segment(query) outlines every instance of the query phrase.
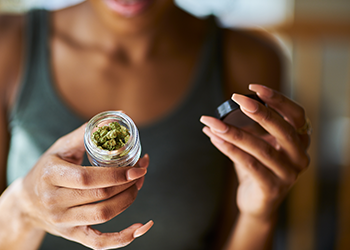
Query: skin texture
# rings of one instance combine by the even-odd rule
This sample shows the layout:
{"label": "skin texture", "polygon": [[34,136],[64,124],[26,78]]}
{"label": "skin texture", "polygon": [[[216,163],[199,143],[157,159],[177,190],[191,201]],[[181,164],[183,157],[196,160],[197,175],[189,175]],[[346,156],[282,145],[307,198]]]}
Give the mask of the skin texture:
{"label": "skin texture", "polygon": [[[69,8],[51,13],[51,35],[50,39],[51,63],[55,87],[63,100],[81,117],[89,118],[103,110],[124,110],[139,126],[150,123],[176,107],[188,90],[205,32],[207,22],[195,18],[175,7],[171,0],[156,0],[143,12],[133,17],[122,16],[108,9],[102,1],[92,0]],[[305,170],[308,164],[307,148],[309,144],[309,135],[297,135],[296,130],[305,123],[305,110],[273,89],[279,90],[282,76],[282,63],[275,44],[263,35],[235,30],[225,30],[224,35],[224,88],[228,99],[234,93],[249,94],[248,83],[257,82],[271,88],[250,84],[251,91],[256,92],[268,105],[268,108],[237,94],[231,98],[241,105],[242,111],[262,126],[270,134],[258,135],[227,125],[212,117],[202,117],[203,131],[217,148],[231,159],[234,165],[229,174],[226,203],[223,207],[222,223],[218,225],[218,244],[212,249],[269,249],[278,207],[301,172]],[[142,186],[149,162],[149,157],[145,155],[134,168],[88,168],[80,166],[83,150],[83,126],[59,139],[39,160],[28,175],[10,185],[0,197],[0,225],[7,225],[6,230],[0,230],[0,249],[35,249],[39,246],[45,231],[64,237],[95,249],[110,249],[124,246],[148,231],[154,222],[149,222],[144,225],[137,223],[120,232],[103,234],[93,229],[89,225],[99,224],[117,216],[133,202]],[[0,16],[0,75],[0,138],[0,186],[5,190],[6,161],[9,141],[7,117],[16,97],[22,73],[22,50],[24,21],[22,16]],[[121,98],[114,98],[113,93],[117,88]]]}
{"label": "skin texture", "polygon": [[[303,108],[282,95],[262,85],[253,84],[248,87],[257,93],[260,98],[270,107],[267,107],[256,101],[239,94],[233,94],[232,99],[238,103],[245,114],[260,124],[269,133],[260,137],[226,124],[215,118],[206,116],[201,116],[201,122],[207,126],[202,129],[216,147],[233,161],[239,182],[237,193],[237,205],[241,214],[237,224],[251,225],[247,231],[243,230],[235,232],[228,245],[228,249],[244,249],[248,246],[235,238],[246,237],[244,233],[255,233],[250,229],[261,230],[268,230],[268,224],[275,219],[278,207],[296,181],[301,172],[305,170],[309,164],[309,158],[306,152],[309,142],[309,136],[305,134],[301,135],[296,132],[305,116]],[[265,240],[258,240],[250,243],[248,249],[254,249],[261,248],[260,244]]]}

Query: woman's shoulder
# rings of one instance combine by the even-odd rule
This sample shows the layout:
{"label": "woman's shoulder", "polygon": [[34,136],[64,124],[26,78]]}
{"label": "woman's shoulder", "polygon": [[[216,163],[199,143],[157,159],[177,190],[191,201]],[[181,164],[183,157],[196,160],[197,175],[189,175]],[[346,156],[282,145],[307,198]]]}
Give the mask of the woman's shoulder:
{"label": "woman's shoulder", "polygon": [[[7,52],[5,53],[1,53],[1,55],[8,55],[12,52],[16,52],[16,50],[12,51],[9,50],[18,49],[19,48],[15,46],[20,46],[23,38],[24,22],[24,14],[0,14],[0,48],[2,52]],[[0,60],[5,58],[1,56]]]}
{"label": "woman's shoulder", "polygon": [[16,81],[18,81],[20,68],[23,49],[24,18],[23,14],[19,15],[15,14],[2,14],[0,17],[0,83],[0,93],[2,98],[8,99],[10,94],[9,92],[12,88]]}
{"label": "woman's shoulder", "polygon": [[[283,55],[280,45],[276,38],[269,33],[263,30],[225,29],[224,30],[224,58],[226,79],[231,83],[229,87],[230,90],[239,91],[247,90],[247,85],[253,82],[260,83],[271,87],[275,89],[280,89],[282,75]],[[230,86],[234,86],[231,89]]]}
{"label": "woman's shoulder", "polygon": [[2,37],[4,31],[8,31],[12,30],[17,27],[17,28],[22,25],[23,27],[24,15],[26,14],[16,14],[0,13],[0,28],[2,32],[0,34]]}
{"label": "woman's shoulder", "polygon": [[[224,35],[227,42],[232,45],[234,44],[239,45],[240,50],[244,49],[245,50],[254,50],[254,52],[272,53],[276,54],[279,50],[279,43],[273,34],[261,28],[252,29],[248,29],[238,28],[234,29],[224,28]],[[234,49],[236,47],[232,46],[230,47]]]}

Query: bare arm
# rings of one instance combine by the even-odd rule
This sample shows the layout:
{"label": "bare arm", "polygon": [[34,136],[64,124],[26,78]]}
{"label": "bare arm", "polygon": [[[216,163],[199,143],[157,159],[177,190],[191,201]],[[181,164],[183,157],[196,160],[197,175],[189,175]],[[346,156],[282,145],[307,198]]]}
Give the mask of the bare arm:
{"label": "bare arm", "polygon": [[22,43],[23,17],[19,16],[0,16],[0,93],[1,97],[0,108],[0,138],[2,138],[0,142],[0,186],[1,190],[0,203],[0,225],[7,225],[0,228],[0,235],[1,249],[36,249],[39,245],[44,234],[43,230],[39,230],[31,227],[24,218],[24,216],[19,209],[21,200],[19,194],[21,183],[17,181],[4,191],[6,187],[6,174],[7,158],[9,147],[8,113],[10,106],[10,102],[13,91],[17,86],[19,80],[20,70],[20,62],[22,54]]}
{"label": "bare arm", "polygon": [[2,211],[0,219],[4,226],[1,232],[0,249],[36,249],[39,245],[45,232],[77,242],[94,249],[113,249],[125,246],[148,231],[153,224],[152,220],[144,225],[140,223],[135,223],[122,231],[111,233],[103,233],[90,226],[100,224],[108,221],[122,212],[134,201],[139,190],[142,186],[149,162],[148,157],[144,156],[135,167],[128,166],[123,168],[107,167],[84,167],[80,165],[85,151],[83,141],[85,124],[69,134],[57,140],[41,157],[26,176],[18,179],[7,188],[0,199],[0,207]]}
{"label": "bare arm", "polygon": [[24,206],[22,199],[21,192],[23,187],[22,184],[22,179],[18,179],[5,190],[0,197],[0,210],[2,211],[0,217],[0,221],[1,225],[5,225],[0,230],[0,245],[1,249],[7,250],[14,249],[27,249],[29,250],[38,248],[43,238],[45,233],[42,229],[33,227],[26,218],[26,216],[20,208]]}
{"label": "bare arm", "polygon": [[[85,150],[83,140],[85,126],[82,126],[69,134],[60,138],[43,154],[27,175],[14,181],[0,196],[0,249],[8,250],[25,249],[31,250],[38,248],[46,232],[74,241],[94,249],[113,249],[127,245],[136,238],[146,233],[154,223],[151,221],[144,225],[140,223],[135,223],[120,232],[102,233],[90,226],[103,223],[123,212],[135,199],[139,190],[142,186],[149,162],[148,156],[144,156],[136,165],[123,168],[105,167],[81,167]],[[5,178],[9,139],[7,115],[12,105],[18,89],[22,51],[23,17],[6,16],[0,18],[0,93],[1,97],[0,110],[0,166],[1,186],[5,188]]]}
{"label": "bare arm", "polygon": [[[9,145],[9,138],[8,129],[6,121],[7,120],[5,111],[3,107],[3,105],[1,105],[0,114],[0,138],[2,138],[1,142],[0,143],[0,193],[1,193],[5,190],[6,186],[6,167],[7,157]],[[1,100],[2,104],[4,99],[4,98],[2,95]]]}
{"label": "bare arm", "polygon": [[[270,107],[259,106],[239,95],[234,95],[233,100],[240,104],[246,114],[261,125],[270,135],[258,136],[232,126],[228,126],[213,117],[202,117],[201,121],[207,126],[202,130],[208,135],[215,146],[233,161],[238,180],[238,185],[234,191],[236,195],[231,194],[227,199],[235,199],[237,203],[227,202],[230,206],[226,209],[226,213],[235,212],[234,204],[238,209],[236,220],[227,236],[223,249],[228,250],[270,249],[272,245],[273,233],[277,218],[278,207],[290,188],[295,183],[297,175],[308,166],[308,157],[306,151],[308,144],[308,135],[297,135],[296,129],[302,126],[305,121],[303,108],[279,94],[259,85],[252,85],[251,90],[257,93]],[[233,93],[249,93],[248,84],[253,83],[259,83],[277,90],[281,89],[283,62],[274,45],[269,40],[257,38],[238,32],[226,32],[225,48],[226,54],[225,67],[226,91],[229,99]]]}
{"label": "bare arm", "polygon": [[7,123],[9,92],[11,84],[14,84],[15,79],[18,74],[19,68],[20,47],[18,45],[21,43],[17,40],[21,39],[20,34],[20,21],[18,17],[6,16],[0,16],[0,87],[0,135],[2,139],[0,143],[0,194],[6,189],[6,165],[9,142],[9,137]]}
{"label": "bare arm", "polygon": [[310,138],[307,133],[298,133],[297,131],[305,122],[304,110],[297,104],[275,91],[264,86],[255,84],[250,86],[268,105],[267,107],[254,100],[239,94],[234,94],[232,99],[239,103],[243,112],[261,125],[269,133],[264,136],[260,137],[233,126],[228,125],[212,117],[205,116],[200,119],[207,126],[202,131],[210,137],[212,143],[235,163],[235,168],[238,176],[239,184],[237,192],[237,203],[240,213],[227,243],[226,250],[241,249],[269,249],[271,245],[271,237],[279,205],[297,180],[299,175],[307,168],[309,161],[307,150]]}

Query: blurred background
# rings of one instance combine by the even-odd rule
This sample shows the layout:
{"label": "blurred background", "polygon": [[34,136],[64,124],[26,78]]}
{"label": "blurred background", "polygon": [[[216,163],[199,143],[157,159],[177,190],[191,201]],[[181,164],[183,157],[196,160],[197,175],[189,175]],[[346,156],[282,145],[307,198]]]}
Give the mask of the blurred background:
{"label": "blurred background", "polygon": [[[228,27],[256,30],[265,29],[278,40],[286,56],[287,72],[284,85],[284,92],[305,107],[313,125],[312,142],[309,152],[311,157],[311,166],[300,179],[281,208],[281,218],[276,234],[277,238],[274,249],[301,250],[328,249],[345,250],[350,249],[350,109],[349,101],[350,87],[350,0],[200,0],[176,0],[179,6],[199,17],[214,14],[218,17],[222,25]],[[32,7],[41,7],[49,9],[56,9],[81,2],[81,0],[0,0],[0,12],[22,12]]]}

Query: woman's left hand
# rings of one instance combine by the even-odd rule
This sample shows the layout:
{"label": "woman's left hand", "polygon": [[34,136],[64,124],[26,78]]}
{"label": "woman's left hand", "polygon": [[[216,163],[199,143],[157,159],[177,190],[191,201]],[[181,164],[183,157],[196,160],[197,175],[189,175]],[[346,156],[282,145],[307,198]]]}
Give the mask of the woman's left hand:
{"label": "woman's left hand", "polygon": [[257,136],[242,129],[228,125],[215,118],[207,116],[202,116],[201,122],[207,126],[203,128],[203,132],[210,137],[211,141],[217,148],[234,162],[239,182],[237,194],[237,205],[241,213],[259,219],[272,219],[276,213],[277,209],[288,192],[297,180],[300,173],[304,171],[309,164],[309,157],[307,153],[307,149],[310,141],[310,133],[303,128],[307,122],[304,109],[294,102],[277,92],[264,86],[256,84],[252,84],[248,87],[256,93],[267,105],[266,106],[250,98],[238,94],[234,94],[232,99],[240,105],[241,109],[244,113],[263,127],[269,133],[263,136]]}

